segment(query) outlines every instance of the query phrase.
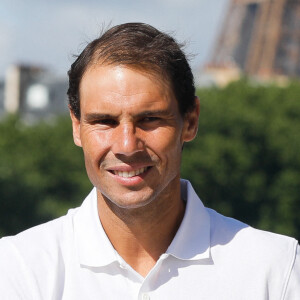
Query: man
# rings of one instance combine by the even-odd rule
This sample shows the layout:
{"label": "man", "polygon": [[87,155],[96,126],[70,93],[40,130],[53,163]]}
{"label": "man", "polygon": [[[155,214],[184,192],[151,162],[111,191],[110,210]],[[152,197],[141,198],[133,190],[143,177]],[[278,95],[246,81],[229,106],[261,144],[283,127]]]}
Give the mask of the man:
{"label": "man", "polygon": [[146,24],[130,23],[114,27],[89,44],[79,56],[70,69],[69,104],[75,144],[82,147],[88,176],[95,187],[84,201],[81,207],[69,211],[66,216],[28,230],[16,236],[2,239],[0,243],[0,299],[229,299],[300,299],[300,252],[298,244],[294,239],[260,231],[204,207],[189,182],[180,179],[181,154],[184,143],[192,140],[196,136],[199,112],[199,102],[196,97],[191,70],[183,53],[174,39]]}

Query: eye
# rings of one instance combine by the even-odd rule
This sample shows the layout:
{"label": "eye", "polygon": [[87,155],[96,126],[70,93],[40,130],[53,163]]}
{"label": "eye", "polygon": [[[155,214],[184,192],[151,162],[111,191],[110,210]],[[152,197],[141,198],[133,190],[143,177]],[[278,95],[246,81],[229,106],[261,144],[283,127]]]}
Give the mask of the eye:
{"label": "eye", "polygon": [[143,122],[149,123],[157,121],[161,120],[160,119],[159,117],[146,117],[141,120]]}
{"label": "eye", "polygon": [[114,126],[118,125],[118,122],[114,119],[108,118],[104,118],[106,119],[101,119],[95,120],[91,123],[94,125],[102,125],[114,127]]}
{"label": "eye", "polygon": [[103,119],[98,121],[99,124],[108,125],[112,125],[114,126],[118,124],[116,120],[112,119]]}
{"label": "eye", "polygon": [[152,130],[158,128],[162,123],[162,118],[153,116],[146,116],[148,117],[143,117],[138,121],[140,128],[142,128],[144,130]]}

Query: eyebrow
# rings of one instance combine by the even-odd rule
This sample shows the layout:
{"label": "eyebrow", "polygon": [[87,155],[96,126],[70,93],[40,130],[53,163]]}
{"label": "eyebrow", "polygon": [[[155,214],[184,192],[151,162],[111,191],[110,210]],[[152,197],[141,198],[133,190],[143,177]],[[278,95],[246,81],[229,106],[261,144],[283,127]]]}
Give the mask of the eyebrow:
{"label": "eyebrow", "polygon": [[89,122],[97,120],[100,120],[113,118],[117,118],[118,117],[110,114],[93,113],[89,113],[85,115],[84,118],[85,121]]}
{"label": "eyebrow", "polygon": [[144,111],[134,116],[139,117],[157,116],[165,116],[170,115],[170,112],[167,110],[153,110],[149,111]]}
{"label": "eyebrow", "polygon": [[[119,116],[110,114],[94,113],[89,113],[84,116],[84,120],[87,122],[91,122],[96,120],[100,120],[113,118],[114,119],[119,118],[117,117]],[[139,113],[133,116],[138,118],[142,117],[157,116],[165,116],[170,114],[168,110],[152,110],[148,111],[144,111]]]}

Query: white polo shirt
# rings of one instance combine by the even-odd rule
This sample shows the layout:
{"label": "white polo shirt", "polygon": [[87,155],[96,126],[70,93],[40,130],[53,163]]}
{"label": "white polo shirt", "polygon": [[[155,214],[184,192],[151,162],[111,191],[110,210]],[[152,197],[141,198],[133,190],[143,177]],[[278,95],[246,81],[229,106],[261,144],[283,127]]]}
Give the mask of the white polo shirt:
{"label": "white polo shirt", "polygon": [[23,299],[73,299],[103,299],[107,300],[116,299],[154,299],[167,300],[171,299],[240,300],[281,299],[300,300],[300,252],[297,241],[291,238],[257,230],[233,219],[225,217],[210,209],[205,208],[189,183],[182,180],[182,189],[187,201],[185,216],[175,237],[165,254],[162,255],[148,275],[144,278],[132,269],[115,251],[104,231],[98,218],[96,189],[94,188],[79,208],[70,210],[66,216],[28,230],[12,237],[8,237],[0,239],[0,299],[6,300]]}

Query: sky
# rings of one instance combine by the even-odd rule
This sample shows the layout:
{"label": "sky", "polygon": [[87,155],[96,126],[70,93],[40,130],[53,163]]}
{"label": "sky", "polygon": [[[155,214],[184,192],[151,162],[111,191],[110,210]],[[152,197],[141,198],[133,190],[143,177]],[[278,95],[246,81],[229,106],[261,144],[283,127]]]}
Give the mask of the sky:
{"label": "sky", "polygon": [[10,64],[20,63],[38,65],[43,66],[59,76],[66,76],[67,71],[74,60],[74,55],[78,54],[83,50],[87,43],[97,37],[101,31],[101,28],[128,22],[140,22],[147,23],[174,36],[178,41],[187,43],[185,52],[192,57],[191,64],[193,69],[199,69],[209,58],[226,12],[229,0],[119,0],[6,0],[0,0],[0,79],[4,79],[5,71]]}

